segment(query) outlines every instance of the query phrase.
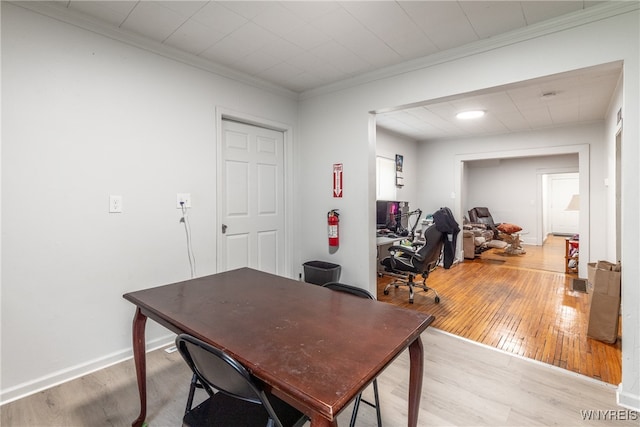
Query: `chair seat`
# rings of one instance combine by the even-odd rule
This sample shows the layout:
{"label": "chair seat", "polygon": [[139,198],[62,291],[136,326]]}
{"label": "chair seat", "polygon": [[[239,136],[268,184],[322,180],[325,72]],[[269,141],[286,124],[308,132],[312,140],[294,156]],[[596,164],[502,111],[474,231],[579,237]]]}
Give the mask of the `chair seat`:
{"label": "chair seat", "polygon": [[[268,414],[262,405],[231,397],[220,391],[191,410],[183,419],[183,426],[190,427],[266,427],[269,420]],[[301,412],[272,395],[268,398],[284,427],[296,427],[301,426],[308,420]]]}

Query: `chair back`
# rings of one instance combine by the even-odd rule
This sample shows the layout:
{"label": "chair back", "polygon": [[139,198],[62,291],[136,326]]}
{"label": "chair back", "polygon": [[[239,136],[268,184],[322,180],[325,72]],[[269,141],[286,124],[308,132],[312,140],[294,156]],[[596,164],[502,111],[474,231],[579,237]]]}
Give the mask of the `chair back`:
{"label": "chair back", "polygon": [[[188,365],[203,383],[233,397],[254,403],[265,404],[266,398],[263,391],[254,380],[245,367],[223,351],[187,334],[180,334],[176,339],[176,347]],[[267,407],[267,411],[271,413]]]}
{"label": "chair back", "polygon": [[488,208],[484,207],[475,207],[469,210],[469,218],[471,223],[485,224],[490,226],[495,227],[495,224],[491,214]]}
{"label": "chair back", "polygon": [[415,257],[414,265],[418,271],[423,272],[429,271],[434,266],[437,264],[440,258],[444,243],[443,237],[443,233],[438,230],[435,224],[432,224],[426,228],[423,234],[423,238],[425,242],[424,245],[417,249]]}
{"label": "chair back", "polygon": [[365,290],[354,286],[340,283],[336,282],[330,282],[323,285],[322,286],[333,290],[348,293],[359,297],[371,299],[375,299],[372,294]]}

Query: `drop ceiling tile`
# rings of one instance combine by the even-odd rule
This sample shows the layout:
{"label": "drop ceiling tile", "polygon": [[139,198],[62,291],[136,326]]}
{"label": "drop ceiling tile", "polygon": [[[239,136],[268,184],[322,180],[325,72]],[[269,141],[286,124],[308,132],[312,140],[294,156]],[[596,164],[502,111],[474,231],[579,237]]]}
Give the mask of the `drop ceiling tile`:
{"label": "drop ceiling tile", "polygon": [[477,120],[478,124],[478,128],[482,129],[482,133],[493,134],[500,134],[507,133],[509,130],[502,122],[498,117],[490,113]]}
{"label": "drop ceiling tile", "polygon": [[197,1],[191,0],[187,1],[164,0],[160,1],[153,1],[161,6],[171,10],[179,14],[184,17],[190,17],[209,2],[205,1]]}
{"label": "drop ceiling tile", "polygon": [[215,29],[221,33],[228,34],[236,30],[246,24],[249,20],[234,11],[229,9],[218,2],[208,2],[205,6],[198,10],[191,18],[199,23]]}
{"label": "drop ceiling tile", "polygon": [[603,104],[599,103],[595,103],[581,102],[579,106],[579,121],[591,121],[602,120],[605,116],[607,112],[607,108],[604,108]]}
{"label": "drop ceiling tile", "polygon": [[157,41],[162,42],[187,20],[185,17],[179,13],[167,8],[156,2],[139,2],[120,27],[150,38]]}
{"label": "drop ceiling tile", "polygon": [[260,73],[259,72],[259,76],[270,81],[276,81],[284,83],[297,76],[304,73],[304,70],[301,69],[292,64],[285,62],[281,62],[268,69],[265,70]]}
{"label": "drop ceiling tile", "polygon": [[351,51],[334,41],[330,41],[311,50],[310,53],[325,61],[345,73],[350,75],[354,75],[364,70],[368,69],[370,65],[361,59]]}
{"label": "drop ceiling tile", "polygon": [[226,33],[221,32],[211,27],[202,24],[192,19],[187,21],[181,26],[170,36],[165,40],[165,44],[190,53],[197,55],[201,53],[225,37]]}
{"label": "drop ceiling tile", "polygon": [[287,85],[291,86],[292,90],[299,90],[311,86],[316,86],[321,85],[327,83],[323,77],[307,72],[303,72],[293,77],[287,81]]}
{"label": "drop ceiling tile", "polygon": [[99,20],[119,27],[124,21],[131,11],[136,5],[138,1],[69,1],[69,8],[77,10],[92,16],[97,16]]}
{"label": "drop ceiling tile", "polygon": [[304,51],[303,49],[293,43],[289,41],[278,37],[263,46],[260,50],[264,53],[270,55],[283,61],[287,60],[303,53]]}
{"label": "drop ceiling tile", "polygon": [[342,8],[338,8],[332,10],[327,13],[322,15],[312,22],[312,25],[330,37],[334,39],[340,40],[349,38],[353,32],[361,32],[366,29],[363,25],[354,18],[349,12]]}
{"label": "drop ceiling tile", "polygon": [[360,27],[353,30],[347,39],[340,39],[340,43],[352,51],[357,53],[359,57],[376,68],[381,67],[395,63],[401,58],[399,54],[389,47],[386,43],[364,28]]}
{"label": "drop ceiling tile", "polygon": [[572,122],[580,122],[580,105],[579,100],[574,101],[576,102],[570,104],[554,105],[549,105],[549,111],[551,115],[552,120],[554,124],[558,124]]}
{"label": "drop ceiling tile", "polygon": [[300,19],[307,23],[311,23],[320,17],[336,9],[341,8],[340,3],[333,1],[285,1],[280,4],[292,12]]}
{"label": "drop ceiling tile", "polygon": [[520,111],[503,111],[505,112],[494,113],[496,119],[500,121],[505,127],[509,132],[514,132],[518,131],[529,130],[530,128],[528,121],[524,118]]}
{"label": "drop ceiling tile", "polygon": [[512,1],[458,1],[464,11],[476,34],[482,39],[494,36],[522,27],[526,25],[520,2]]}
{"label": "drop ceiling tile", "polygon": [[303,49],[308,50],[316,47],[332,39],[328,35],[311,25],[305,24],[300,24],[296,27],[293,27],[290,33],[285,37],[291,42]]}
{"label": "drop ceiling tile", "polygon": [[410,18],[404,9],[394,2],[346,2],[342,3],[345,9],[361,24],[383,41],[400,55],[406,58],[414,58],[421,54],[432,53],[436,51],[435,47],[416,24]]}
{"label": "drop ceiling tile", "polygon": [[305,72],[317,77],[325,82],[332,82],[342,78],[346,78],[350,76],[336,68],[331,64],[329,64],[309,52],[306,52],[288,60],[287,63],[301,69]]}
{"label": "drop ceiling tile", "polygon": [[247,23],[203,52],[199,55],[215,62],[219,62],[225,65],[232,65],[246,56],[256,51],[265,45],[273,42],[278,38],[268,31],[250,22]]}
{"label": "drop ceiling tile", "polygon": [[529,25],[549,19],[579,10],[583,7],[582,2],[573,0],[567,1],[556,0],[552,1],[522,1],[522,7],[527,25]]}
{"label": "drop ceiling tile", "polygon": [[446,103],[442,103],[431,105],[426,106],[431,112],[444,120],[449,121],[454,120],[456,115],[460,111],[453,104],[449,102],[444,102]]}
{"label": "drop ceiling tile", "polygon": [[209,2],[212,3],[216,3],[222,6],[227,9],[232,11],[248,20],[250,20],[265,10],[271,7],[275,2],[263,1],[220,1],[218,2]]}
{"label": "drop ceiling tile", "polygon": [[436,47],[441,50],[447,49],[469,43],[479,39],[469,22],[458,2],[450,1],[438,2],[440,1],[403,1],[399,3],[406,11],[409,16]]}
{"label": "drop ceiling tile", "polygon": [[251,21],[279,36],[284,36],[297,26],[299,18],[286,8],[281,5],[276,3],[265,9],[256,15]]}
{"label": "drop ceiling tile", "polygon": [[535,108],[530,108],[521,110],[521,112],[529,124],[530,128],[542,128],[552,126],[554,123],[549,112],[548,108],[544,107],[539,107]]}
{"label": "drop ceiling tile", "polygon": [[442,119],[437,115],[435,114],[427,108],[421,107],[416,107],[418,108],[413,108],[406,110],[407,113],[412,115],[418,118],[423,121],[429,122]]}
{"label": "drop ceiling tile", "polygon": [[272,56],[265,53],[260,49],[259,49],[234,62],[234,67],[250,75],[258,75],[268,69],[282,62],[282,61]]}

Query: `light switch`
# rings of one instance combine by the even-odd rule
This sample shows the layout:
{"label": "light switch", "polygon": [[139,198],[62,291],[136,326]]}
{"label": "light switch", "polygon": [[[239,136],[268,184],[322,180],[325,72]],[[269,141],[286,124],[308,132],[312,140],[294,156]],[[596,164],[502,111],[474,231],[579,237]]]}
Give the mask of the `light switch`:
{"label": "light switch", "polygon": [[109,198],[109,213],[122,213],[122,196],[120,195],[110,195]]}

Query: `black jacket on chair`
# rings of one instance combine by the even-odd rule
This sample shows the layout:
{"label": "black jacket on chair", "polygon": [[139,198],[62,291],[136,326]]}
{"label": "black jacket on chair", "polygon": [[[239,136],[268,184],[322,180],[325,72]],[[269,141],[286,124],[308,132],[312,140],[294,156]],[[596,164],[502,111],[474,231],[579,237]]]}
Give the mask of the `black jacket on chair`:
{"label": "black jacket on chair", "polygon": [[434,223],[439,231],[443,233],[444,246],[443,251],[443,267],[446,269],[450,268],[455,258],[457,237],[460,230],[459,226],[454,217],[450,209],[446,207],[441,208],[433,214]]}

